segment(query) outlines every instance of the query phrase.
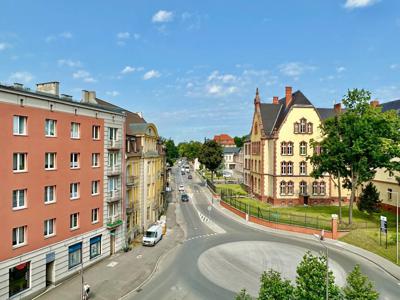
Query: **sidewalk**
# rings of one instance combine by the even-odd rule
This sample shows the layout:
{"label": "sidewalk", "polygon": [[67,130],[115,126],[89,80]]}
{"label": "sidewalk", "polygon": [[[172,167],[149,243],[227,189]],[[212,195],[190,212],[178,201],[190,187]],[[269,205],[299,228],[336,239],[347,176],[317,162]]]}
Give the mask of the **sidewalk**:
{"label": "sidewalk", "polygon": [[[175,208],[175,203],[170,203],[167,212],[167,233],[159,243],[154,247],[149,247],[137,246],[133,250],[126,253],[119,253],[107,258],[84,271],[84,279],[91,287],[90,299],[110,300],[119,298],[141,285],[152,273],[155,268],[159,258],[173,248],[183,240],[183,232],[176,221]],[[80,299],[81,277],[78,275],[61,283],[59,286],[49,290],[36,299],[40,300],[54,299],[73,300]]]}

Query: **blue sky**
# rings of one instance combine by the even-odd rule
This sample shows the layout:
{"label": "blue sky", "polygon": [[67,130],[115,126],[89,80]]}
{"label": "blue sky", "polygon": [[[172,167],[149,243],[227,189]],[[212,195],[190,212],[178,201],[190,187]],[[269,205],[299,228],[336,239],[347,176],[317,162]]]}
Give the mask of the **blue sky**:
{"label": "blue sky", "polygon": [[142,112],[147,121],[156,123],[161,135],[180,141],[208,137],[221,133],[243,135],[248,133],[252,117],[255,89],[259,86],[262,102],[270,102],[274,95],[283,96],[286,84],[299,89],[317,106],[330,107],[344,95],[349,87],[367,88],[382,102],[400,98],[400,0],[229,0],[175,1],[171,0],[59,1],[35,1],[3,0],[0,22],[0,83],[21,82],[32,88],[39,82],[60,80],[62,93],[73,95],[76,99],[80,99],[82,89],[95,90],[98,96],[135,112]]}

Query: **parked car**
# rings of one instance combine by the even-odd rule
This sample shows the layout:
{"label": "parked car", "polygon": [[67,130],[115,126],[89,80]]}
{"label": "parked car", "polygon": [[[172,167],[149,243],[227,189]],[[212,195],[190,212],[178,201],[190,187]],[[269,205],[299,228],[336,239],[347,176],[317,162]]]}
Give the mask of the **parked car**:
{"label": "parked car", "polygon": [[185,172],[183,171],[182,170],[181,175],[185,175]]}
{"label": "parked car", "polygon": [[157,244],[162,238],[162,229],[161,225],[153,225],[146,231],[143,237],[142,244],[145,246],[153,246]]}
{"label": "parked car", "polygon": [[178,189],[180,193],[181,192],[184,192],[185,190],[184,186],[185,185],[181,184]]}
{"label": "parked car", "polygon": [[190,173],[188,176],[188,179],[192,179],[192,175]]}
{"label": "parked car", "polygon": [[181,201],[184,202],[188,202],[189,200],[189,196],[186,194],[182,194],[181,197]]}

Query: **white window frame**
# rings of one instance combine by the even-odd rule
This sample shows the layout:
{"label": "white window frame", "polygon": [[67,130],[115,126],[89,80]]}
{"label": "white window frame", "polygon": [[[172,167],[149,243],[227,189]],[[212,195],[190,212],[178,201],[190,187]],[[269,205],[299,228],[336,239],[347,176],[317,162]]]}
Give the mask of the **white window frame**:
{"label": "white window frame", "polygon": [[281,164],[281,175],[286,175],[287,173],[287,163],[284,161],[282,161]]}
{"label": "white window frame", "polygon": [[101,194],[100,193],[100,180],[94,180],[93,182],[92,180],[92,185],[91,194],[92,196],[97,195]]}
{"label": "white window frame", "polygon": [[300,120],[299,132],[302,133],[307,133],[307,120],[303,118],[303,119]]}
{"label": "white window frame", "polygon": [[115,217],[119,215],[119,211],[118,202],[115,202],[108,205],[108,215],[109,219],[111,217]]}
{"label": "white window frame", "polygon": [[321,195],[325,195],[326,193],[326,183],[323,181],[322,180],[319,184],[319,194]]}
{"label": "white window frame", "polygon": [[299,172],[300,170],[300,175],[306,175],[307,173],[307,163],[304,161],[300,162]]}
{"label": "white window frame", "polygon": [[[27,153],[23,153],[17,152],[19,153],[13,153],[13,171],[14,173],[21,172],[26,172],[27,170]],[[14,169],[14,161],[16,157],[16,163],[17,169]],[[21,169],[19,168],[21,163],[22,160],[23,166],[25,168]]]}
{"label": "white window frame", "polygon": [[293,155],[293,144],[292,142],[288,142],[286,145],[286,155],[290,155],[289,156]]}
{"label": "white window frame", "polygon": [[287,195],[293,195],[294,193],[294,183],[293,181],[289,181],[289,183],[288,181],[286,185],[287,187]]}
{"label": "white window frame", "polygon": [[[45,186],[44,193],[44,203],[47,204],[55,203],[56,201],[56,186],[54,185],[52,186]],[[51,195],[50,191],[52,190],[52,193],[53,197],[50,201],[50,195]]]}
{"label": "white window frame", "polygon": [[[24,136],[27,135],[27,116],[15,115],[13,117],[13,135],[20,135]],[[21,131],[21,126],[22,125],[22,129]],[[21,124],[21,120],[22,120],[22,124]]]}
{"label": "white window frame", "polygon": [[70,168],[73,169],[79,169],[80,167],[80,153],[74,152],[70,154]]}
{"label": "white window frame", "polygon": [[[49,152],[45,153],[45,170],[55,170],[56,168],[56,156],[57,156],[55,152]],[[48,167],[49,164],[50,166],[51,158],[52,156],[53,163],[53,167]],[[47,168],[46,166],[47,164]]]}
{"label": "white window frame", "polygon": [[70,230],[75,230],[79,228],[79,213],[72,213],[74,214],[70,214]]}
{"label": "white window frame", "polygon": [[306,195],[307,193],[307,183],[305,181],[301,181],[299,184],[299,188],[301,196],[302,195]]}
{"label": "white window frame", "polygon": [[74,122],[72,122],[71,125],[71,139],[79,139],[80,137],[80,123]]}
{"label": "white window frame", "polygon": [[307,142],[302,141],[301,143],[300,141],[300,155],[302,156],[306,156],[307,154]]}
{"label": "white window frame", "polygon": [[[12,234],[12,244],[13,248],[19,247],[27,244],[26,229],[27,229],[26,226],[22,226],[14,228],[13,227]],[[15,239],[16,243],[14,245],[14,241]],[[21,236],[21,232],[22,230],[22,234]]]}
{"label": "white window frame", "polygon": [[92,128],[92,139],[95,140],[100,140],[100,126],[98,125],[93,125]]}
{"label": "white window frame", "polygon": [[286,183],[285,181],[281,181],[280,184],[280,195],[286,195]]}
{"label": "white window frame", "polygon": [[110,127],[109,126],[108,134],[109,132],[108,136],[108,139],[111,141],[118,141],[118,128]]}
{"label": "white window frame", "polygon": [[92,208],[91,217],[91,223],[94,224],[99,222],[99,208],[94,208],[93,210]]}
{"label": "white window frame", "polygon": [[286,167],[287,175],[293,175],[293,162],[289,161],[288,163],[287,161]]}
{"label": "white window frame", "polygon": [[70,198],[71,200],[78,199],[79,199],[80,195],[80,188],[79,183],[75,182],[76,183],[71,183],[70,186]]}
{"label": "white window frame", "polygon": [[46,119],[45,122],[45,136],[48,137],[56,137],[57,135],[57,120],[51,119]]}
{"label": "white window frame", "polygon": [[95,168],[100,167],[100,153],[92,153],[92,167]]}
{"label": "white window frame", "polygon": [[[48,219],[44,221],[44,237],[51,237],[56,235],[55,220],[55,218],[51,218],[53,219]],[[51,223],[51,227],[50,225]],[[51,229],[51,233],[50,231]]]}
{"label": "white window frame", "polygon": [[315,180],[312,184],[312,194],[314,195],[318,195],[319,193],[319,183],[316,181]]}
{"label": "white window frame", "polygon": [[[12,209],[15,210],[23,209],[27,207],[27,203],[26,199],[27,193],[27,189],[19,189],[17,190],[13,190],[12,197]],[[16,201],[14,201],[14,199],[15,197]],[[14,207],[14,203],[16,203],[16,204]],[[22,194],[22,199],[21,197]]]}
{"label": "white window frame", "polygon": [[108,155],[108,166],[112,168],[116,167],[118,164],[118,159],[119,157],[117,152],[109,152]]}

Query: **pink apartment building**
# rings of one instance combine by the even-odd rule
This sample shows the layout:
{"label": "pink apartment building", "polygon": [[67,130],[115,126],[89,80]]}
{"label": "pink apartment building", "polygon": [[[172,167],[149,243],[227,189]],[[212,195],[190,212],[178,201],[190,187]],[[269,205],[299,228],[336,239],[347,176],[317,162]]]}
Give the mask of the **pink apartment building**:
{"label": "pink apartment building", "polygon": [[2,160],[0,167],[0,235],[1,239],[0,256],[0,299],[11,299],[30,298],[44,290],[48,286],[76,273],[81,267],[82,262],[85,267],[119,250],[123,243],[123,222],[124,208],[122,200],[123,190],[123,159],[124,115],[118,112],[97,104],[94,92],[83,91],[83,99],[79,102],[74,101],[68,96],[59,94],[59,83],[54,82],[37,85],[37,91],[33,92],[17,84],[13,86],[0,86],[0,118],[3,128],[0,132],[0,145]]}

